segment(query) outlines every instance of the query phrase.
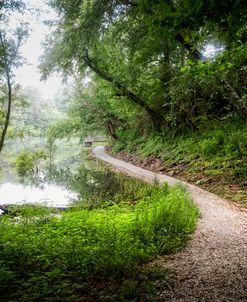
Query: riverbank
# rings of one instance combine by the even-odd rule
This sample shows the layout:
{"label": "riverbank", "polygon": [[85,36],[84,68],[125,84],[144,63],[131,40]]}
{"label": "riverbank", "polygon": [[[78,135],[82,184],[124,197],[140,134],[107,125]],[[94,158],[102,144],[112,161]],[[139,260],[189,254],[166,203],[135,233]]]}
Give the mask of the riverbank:
{"label": "riverbank", "polygon": [[[1,234],[0,241],[0,275],[1,301],[5,302],[14,300],[23,301],[105,301],[158,301],[158,288],[169,286],[169,276],[166,268],[150,267],[148,263],[162,255],[176,251],[183,247],[195,229],[198,215],[197,209],[183,188],[170,188],[166,185],[160,187],[143,183],[134,179],[126,178],[123,182],[122,175],[116,174],[117,187],[109,172],[99,176],[100,181],[87,183],[92,190],[74,209],[54,215],[49,215],[49,210],[33,208],[18,209],[18,221],[12,217],[16,213],[10,213],[1,217],[0,230]],[[96,189],[91,188],[94,183]]]}

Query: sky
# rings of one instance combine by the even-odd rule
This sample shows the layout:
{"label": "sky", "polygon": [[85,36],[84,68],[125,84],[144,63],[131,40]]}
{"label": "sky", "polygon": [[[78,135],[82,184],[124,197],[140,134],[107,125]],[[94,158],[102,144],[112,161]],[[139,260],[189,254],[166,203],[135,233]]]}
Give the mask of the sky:
{"label": "sky", "polygon": [[20,83],[23,88],[29,87],[33,87],[38,88],[43,98],[48,99],[53,99],[57,92],[61,91],[63,87],[61,77],[54,75],[49,78],[45,82],[40,80],[41,76],[38,69],[39,62],[39,58],[43,52],[42,45],[41,45],[45,38],[45,36],[51,32],[51,29],[42,22],[45,20],[53,20],[58,17],[55,12],[51,8],[46,5],[46,0],[24,0],[24,2],[33,8],[39,8],[42,10],[39,17],[33,15],[27,12],[25,18],[29,22],[32,30],[30,35],[25,44],[21,48],[21,52],[22,56],[26,59],[27,63],[18,69],[16,73],[16,78],[18,83]]}

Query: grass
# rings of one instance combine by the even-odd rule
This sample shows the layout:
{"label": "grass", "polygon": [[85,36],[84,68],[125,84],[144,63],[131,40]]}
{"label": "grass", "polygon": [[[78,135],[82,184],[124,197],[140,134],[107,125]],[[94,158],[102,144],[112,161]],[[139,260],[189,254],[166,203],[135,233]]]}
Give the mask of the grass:
{"label": "grass", "polygon": [[18,219],[14,219],[15,211],[8,216],[0,218],[0,275],[1,301],[141,301],[155,301],[152,279],[166,279],[163,272],[143,268],[143,264],[163,254],[172,252],[184,246],[190,235],[194,231],[198,215],[198,211],[183,188],[169,188],[166,184],[161,187],[142,184],[142,191],[141,198],[133,203],[123,200],[119,204],[110,206],[100,206],[92,208],[84,207],[78,207],[70,211],[61,213],[57,215],[48,215],[46,211],[30,209],[30,214],[26,206],[23,210],[18,209]]}
{"label": "grass", "polygon": [[149,157],[157,157],[161,158],[160,164],[165,172],[173,172],[174,175],[198,184],[214,192],[219,193],[223,196],[242,203],[246,203],[247,192],[246,188],[247,170],[247,125],[241,121],[233,119],[212,122],[194,133],[189,133],[172,138],[165,133],[152,133],[145,137],[133,136],[133,132],[129,138],[125,133],[125,142],[117,143],[113,148],[113,152],[118,152],[123,150],[135,153],[141,159],[145,159]]}

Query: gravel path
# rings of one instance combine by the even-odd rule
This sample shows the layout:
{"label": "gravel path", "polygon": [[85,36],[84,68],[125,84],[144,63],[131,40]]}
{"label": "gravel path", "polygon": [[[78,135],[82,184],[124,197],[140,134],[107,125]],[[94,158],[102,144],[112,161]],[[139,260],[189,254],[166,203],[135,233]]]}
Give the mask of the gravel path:
{"label": "gravel path", "polygon": [[202,302],[207,301],[218,302],[243,301],[247,302],[247,211],[246,209],[226,201],[213,194],[199,188],[193,185],[180,181],[168,176],[148,171],[112,157],[105,152],[103,147],[98,147],[93,150],[95,157],[108,163],[115,167],[115,169],[151,183],[156,177],[161,182],[166,182],[171,185],[179,182],[185,185],[201,211],[201,215],[196,232],[186,248],[174,255],[158,260],[159,264],[163,264],[174,270],[176,275],[174,287],[170,289],[165,289],[160,293],[161,301]]}

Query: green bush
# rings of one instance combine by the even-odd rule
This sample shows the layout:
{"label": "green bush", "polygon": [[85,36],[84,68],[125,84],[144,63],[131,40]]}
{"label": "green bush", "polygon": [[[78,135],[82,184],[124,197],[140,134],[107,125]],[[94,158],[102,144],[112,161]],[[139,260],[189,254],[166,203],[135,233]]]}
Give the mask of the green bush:
{"label": "green bush", "polygon": [[161,135],[153,134],[148,139],[146,143],[143,147],[144,148],[139,148],[139,153],[143,156],[145,157],[153,155],[153,156],[158,155],[162,152],[164,144],[165,139],[166,138]]}
{"label": "green bush", "polygon": [[201,141],[199,144],[200,147],[202,152],[205,156],[209,156],[214,155],[222,151],[225,138],[225,134],[226,135],[223,131],[219,130],[211,133],[209,132],[210,137],[207,138]]}
{"label": "green bush", "polygon": [[99,277],[104,279],[111,278],[120,278],[133,272],[137,269],[137,265],[153,258],[160,254],[171,252],[183,245],[195,228],[198,212],[187,193],[178,188],[169,188],[165,185],[161,188],[155,188],[145,196],[135,205],[124,203],[104,208],[88,209],[78,209],[55,216],[40,213],[35,219],[25,216],[13,222],[13,218],[2,218],[0,225],[0,261],[1,265],[0,284],[3,301],[78,301],[90,291]]}
{"label": "green bush", "polygon": [[21,152],[23,153],[19,154],[15,161],[15,165],[17,173],[20,177],[24,177],[31,173],[33,171],[34,165],[32,155],[26,152]]}
{"label": "green bush", "polygon": [[241,157],[245,154],[246,156],[247,144],[247,133],[245,132],[233,132],[229,137],[229,142],[232,151],[237,151],[237,152],[240,158]]}
{"label": "green bush", "polygon": [[236,166],[232,168],[231,173],[232,171],[232,176],[233,180],[246,180],[247,178],[247,165],[246,163],[242,163],[242,164]]}
{"label": "green bush", "polygon": [[214,154],[218,152],[218,148],[219,146],[218,142],[216,138],[207,138],[209,139],[205,139],[199,144],[202,152],[204,155],[209,156]]}

